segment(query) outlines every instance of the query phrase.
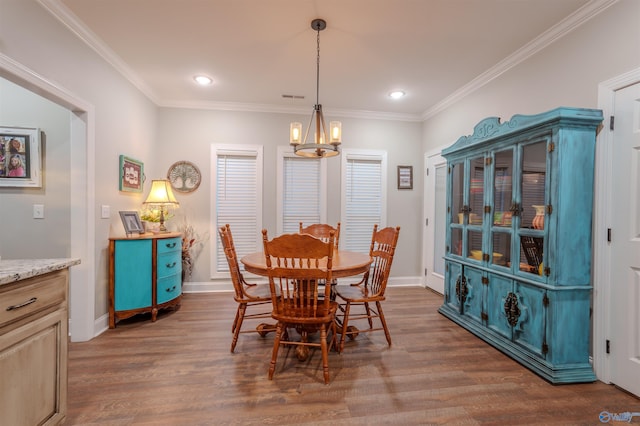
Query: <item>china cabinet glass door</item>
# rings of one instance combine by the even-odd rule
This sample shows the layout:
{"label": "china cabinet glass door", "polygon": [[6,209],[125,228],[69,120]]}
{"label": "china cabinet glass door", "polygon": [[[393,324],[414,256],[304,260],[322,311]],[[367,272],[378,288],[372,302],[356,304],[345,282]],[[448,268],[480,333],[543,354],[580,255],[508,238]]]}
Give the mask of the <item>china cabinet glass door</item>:
{"label": "china cabinet glass door", "polygon": [[484,187],[485,163],[484,156],[479,156],[469,160],[467,178],[467,187],[469,188],[467,200],[467,204],[463,207],[463,211],[466,215],[467,226],[466,230],[467,240],[465,257],[478,261],[482,261],[483,247],[483,235],[482,231],[484,204]]}
{"label": "china cabinet glass door", "polygon": [[462,255],[462,228],[464,220],[464,214],[460,213],[463,209],[464,201],[464,163],[460,162],[451,164],[450,168],[451,178],[451,204],[449,214],[450,214],[451,232],[450,231],[451,239],[448,249],[450,253],[458,256]]}
{"label": "china cabinet glass door", "polygon": [[527,144],[522,146],[522,168],[520,188],[521,210],[521,218],[519,226],[520,248],[520,259],[519,270],[530,274],[542,276],[544,272],[543,258],[544,252],[545,221],[547,220],[548,201],[547,190],[547,140]]}
{"label": "china cabinet glass door", "polygon": [[496,152],[494,156],[493,179],[493,216],[491,236],[492,253],[491,258],[491,264],[508,267],[511,263],[512,220],[513,222],[514,205],[513,186],[514,150],[512,148]]}

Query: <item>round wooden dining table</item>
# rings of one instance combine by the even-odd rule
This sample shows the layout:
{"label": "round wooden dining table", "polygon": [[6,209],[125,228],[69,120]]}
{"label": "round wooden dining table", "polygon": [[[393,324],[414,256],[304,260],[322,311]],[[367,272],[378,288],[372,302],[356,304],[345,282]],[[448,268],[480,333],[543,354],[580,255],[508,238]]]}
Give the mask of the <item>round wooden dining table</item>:
{"label": "round wooden dining table", "polygon": [[[332,278],[342,278],[362,274],[368,270],[372,261],[371,257],[367,254],[349,251],[335,250],[332,260]],[[264,252],[255,252],[244,256],[240,259],[243,264],[246,271],[257,275],[264,276],[268,276],[266,261]],[[306,360],[309,352],[308,347],[300,345],[296,349],[296,355],[300,361]],[[273,325],[265,324],[261,324],[261,326],[272,329],[276,327]],[[303,335],[303,340],[307,339],[307,333],[301,330]]]}
{"label": "round wooden dining table", "polygon": [[[333,278],[342,278],[362,274],[368,270],[372,261],[371,257],[367,254],[356,252],[340,250],[336,250],[332,259],[332,274]],[[241,259],[246,271],[261,276],[268,276],[265,256],[263,252],[255,252],[244,256]]]}

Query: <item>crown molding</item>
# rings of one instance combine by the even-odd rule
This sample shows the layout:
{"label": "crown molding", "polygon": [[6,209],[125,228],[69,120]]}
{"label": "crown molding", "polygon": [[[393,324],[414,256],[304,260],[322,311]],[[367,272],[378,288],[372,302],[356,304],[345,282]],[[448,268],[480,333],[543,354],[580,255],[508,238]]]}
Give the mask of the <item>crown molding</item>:
{"label": "crown molding", "polygon": [[154,103],[158,104],[158,98],[144,81],[114,52],[95,34],[91,31],[63,4],[58,0],[37,0],[42,6],[65,26],[82,41],[86,44],[123,76]]}
{"label": "crown molding", "polygon": [[425,121],[454,104],[463,98],[474,92],[517,65],[523,62],[597,15],[620,0],[591,0],[591,1],[513,53],[451,94],[445,99],[423,113],[421,117]]}
{"label": "crown molding", "polygon": [[[420,122],[425,121],[454,104],[540,51],[620,0],[592,0],[563,20],[457,90],[443,100],[421,114],[408,114],[360,110],[336,110],[324,109],[327,113],[341,117]],[[308,114],[308,109],[267,104],[259,104],[228,102],[193,102],[160,100],[143,80],[114,52],[92,32],[59,0],[36,0],[50,13],[120,73],[155,104],[159,107],[271,113]]]}
{"label": "crown molding", "polygon": [[[312,112],[312,107],[292,106],[281,106],[269,104],[259,104],[232,102],[192,101],[162,101],[157,103],[157,106],[167,108],[174,108],[230,111],[272,113],[308,115]],[[399,121],[422,122],[421,114],[410,114],[373,111],[323,108],[324,115],[330,115],[349,118],[357,118],[387,120]]]}

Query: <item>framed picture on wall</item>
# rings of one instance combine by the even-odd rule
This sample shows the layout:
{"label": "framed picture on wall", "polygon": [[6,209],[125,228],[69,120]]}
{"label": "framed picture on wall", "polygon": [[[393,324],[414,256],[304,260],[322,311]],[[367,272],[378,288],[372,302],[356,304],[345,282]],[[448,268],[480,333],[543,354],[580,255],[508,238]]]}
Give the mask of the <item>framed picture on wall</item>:
{"label": "framed picture on wall", "polygon": [[397,171],[398,189],[413,189],[413,166],[398,166]]}
{"label": "framed picture on wall", "polygon": [[31,187],[38,188],[42,187],[42,156],[40,138],[40,132],[38,128],[4,127],[0,127],[0,187]]}
{"label": "framed picture on wall", "polygon": [[143,184],[145,179],[144,172],[144,166],[142,162],[120,154],[119,161],[119,190],[126,192],[143,192]]}

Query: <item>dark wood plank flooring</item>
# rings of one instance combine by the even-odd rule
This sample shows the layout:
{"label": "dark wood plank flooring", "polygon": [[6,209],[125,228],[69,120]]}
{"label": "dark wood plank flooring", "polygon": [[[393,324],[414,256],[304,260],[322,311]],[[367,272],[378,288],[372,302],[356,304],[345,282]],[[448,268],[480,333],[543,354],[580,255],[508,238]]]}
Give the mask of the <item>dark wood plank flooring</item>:
{"label": "dark wood plank flooring", "polygon": [[231,294],[185,294],[180,310],[161,313],[154,324],[145,315],[128,319],[89,342],[71,343],[69,351],[69,385],[67,425],[238,425],[329,424],[367,425],[378,424],[416,425],[437,424],[508,425],[518,424],[597,425],[602,411],[613,413],[640,412],[640,399],[602,382],[584,384],[552,385],[437,313],[442,296],[418,287],[388,288],[388,298],[384,306],[394,345],[389,348],[382,332],[361,334],[355,341],[348,341],[342,354],[330,353],[331,384],[324,386],[319,352],[314,352],[308,361],[300,363],[291,351],[281,350],[274,380],[266,378],[274,335],[263,338],[254,333],[241,334],[235,353],[230,354],[231,324],[236,306]]}

